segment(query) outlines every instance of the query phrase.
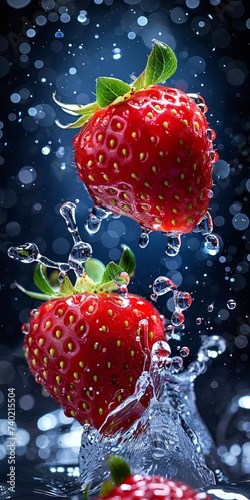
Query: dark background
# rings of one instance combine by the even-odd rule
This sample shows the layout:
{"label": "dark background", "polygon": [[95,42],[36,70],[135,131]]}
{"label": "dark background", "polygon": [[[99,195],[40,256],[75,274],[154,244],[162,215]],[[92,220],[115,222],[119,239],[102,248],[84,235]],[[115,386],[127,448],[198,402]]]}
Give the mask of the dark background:
{"label": "dark background", "polygon": [[[18,291],[12,284],[16,280],[26,288],[32,287],[33,265],[20,264],[8,258],[7,248],[33,240],[42,253],[54,260],[65,261],[73,243],[58,208],[66,200],[77,201],[77,220],[82,239],[92,244],[94,256],[104,261],[119,260],[122,242],[128,244],[136,254],[139,264],[129,290],[150,299],[152,281],[159,275],[166,275],[178,284],[179,288],[192,294],[193,304],[186,314],[185,335],[172,343],[173,354],[178,354],[179,346],[188,346],[191,354],[184,360],[185,366],[196,357],[203,335],[221,335],[227,342],[227,351],[209,366],[206,374],[197,379],[197,404],[210,431],[219,445],[224,447],[224,457],[233,478],[250,474],[250,459],[244,470],[241,464],[242,448],[237,456],[230,452],[230,444],[241,444],[250,439],[250,408],[240,409],[237,399],[249,393],[250,318],[249,313],[249,193],[250,137],[248,52],[249,48],[250,19],[246,12],[246,1],[220,1],[108,0],[55,1],[1,0],[3,26],[0,37],[0,94],[1,98],[0,187],[1,314],[0,323],[0,415],[1,431],[4,436],[3,422],[7,417],[7,387],[16,387],[16,424],[30,434],[30,441],[19,448],[20,460],[40,462],[39,445],[36,441],[37,418],[58,408],[30,376],[22,351],[23,340],[19,325],[27,320],[30,309],[39,304]],[[138,246],[140,228],[132,221],[125,218],[104,220],[100,232],[91,237],[84,229],[84,221],[94,204],[77,176],[73,160],[72,139],[76,132],[60,130],[54,123],[55,117],[65,124],[71,116],[63,114],[52,100],[53,91],[64,102],[81,104],[94,101],[95,81],[97,76],[114,76],[130,83],[130,74],[138,75],[144,68],[154,38],[167,42],[174,50],[178,59],[178,70],[168,83],[187,92],[202,94],[208,106],[207,119],[217,135],[215,142],[220,158],[214,169],[214,196],[209,207],[214,220],[214,233],[220,238],[221,250],[216,256],[207,255],[203,248],[203,237],[197,233],[183,236],[181,250],[177,258],[168,258],[164,252],[166,242],[163,234],[151,234],[149,247],[142,251]],[[169,319],[171,314],[166,303],[169,297],[163,296],[158,303],[159,310]],[[0,449],[0,457],[5,464],[4,437]],[[230,298],[237,303],[234,309],[228,308]],[[246,426],[239,425],[238,417]],[[231,414],[237,422],[231,422]]]}

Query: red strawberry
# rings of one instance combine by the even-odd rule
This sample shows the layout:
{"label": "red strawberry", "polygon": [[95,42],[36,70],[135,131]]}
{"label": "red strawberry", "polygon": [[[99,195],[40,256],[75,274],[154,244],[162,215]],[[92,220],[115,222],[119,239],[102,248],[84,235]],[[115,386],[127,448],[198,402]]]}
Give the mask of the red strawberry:
{"label": "red strawberry", "polygon": [[108,460],[109,466],[115,485],[112,490],[112,484],[108,482],[103,484],[101,492],[101,497],[96,500],[100,500],[104,498],[108,500],[119,500],[125,498],[128,500],[136,500],[139,498],[143,499],[156,500],[211,500],[208,495],[194,490],[182,482],[169,479],[159,476],[147,476],[138,474],[132,475],[128,465],[119,457],[114,457],[110,456]]}
{"label": "red strawberry", "polygon": [[[115,283],[126,281],[128,275],[116,264],[110,262],[103,274],[104,278],[99,283],[95,283],[85,275],[78,279],[74,289],[66,275],[61,286],[58,298],[53,298],[39,307],[31,315],[29,324],[23,325],[23,329],[27,334],[25,338],[25,352],[31,372],[63,408],[66,415],[75,417],[81,424],[88,423],[98,429],[103,425],[108,414],[129,396],[134,393],[136,382],[144,370],[148,370],[150,361],[150,352],[155,341],[165,341],[163,319],[150,303],[144,299],[131,294],[107,293],[105,289],[118,288],[110,278],[120,274]],[[148,388],[139,402],[114,420],[109,421],[100,431],[104,433],[113,432],[119,428],[127,428],[141,415],[149,403],[151,394]],[[148,321],[148,328],[139,326],[142,319]],[[128,255],[129,249],[124,251]]]}
{"label": "red strawberry", "polygon": [[77,110],[74,106],[60,105],[66,111],[85,115],[71,126],[83,125],[79,134],[74,138],[75,158],[79,175],[87,187],[95,203],[113,212],[131,217],[147,230],[157,230],[168,233],[187,233],[193,230],[207,212],[210,199],[212,195],[212,166],[215,156],[212,142],[216,134],[210,129],[202,109],[206,108],[203,100],[200,96],[200,105],[196,104],[192,98],[180,90],[154,85],[168,76],[169,71],[163,67],[166,61],[174,66],[174,55],[164,43],[156,42],[145,70],[131,87],[115,79],[103,78],[97,79],[97,102]]}

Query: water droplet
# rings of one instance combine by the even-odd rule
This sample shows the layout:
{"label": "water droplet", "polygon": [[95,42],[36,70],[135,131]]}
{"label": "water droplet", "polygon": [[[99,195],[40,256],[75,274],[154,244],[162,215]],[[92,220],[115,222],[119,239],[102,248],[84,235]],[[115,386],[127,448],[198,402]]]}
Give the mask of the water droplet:
{"label": "water droplet", "polygon": [[176,290],[178,288],[177,287],[171,280],[166,277],[162,276],[158,276],[160,277],[156,278],[153,284],[153,292],[157,295],[162,295],[167,293],[170,291]]}
{"label": "water droplet", "polygon": [[154,369],[158,369],[164,366],[164,363],[168,358],[171,353],[171,351],[170,347],[168,343],[164,341],[158,341],[154,343],[154,344],[151,351],[151,364],[153,368]]}
{"label": "water droplet", "polygon": [[237,305],[235,300],[233,299],[229,299],[227,303],[227,305],[228,309],[232,310],[235,309],[236,305]]}
{"label": "water droplet", "polygon": [[103,207],[95,205],[93,208],[92,213],[95,216],[100,220],[106,219],[112,213]]}
{"label": "water droplet", "polygon": [[211,189],[203,188],[201,192],[201,195],[203,199],[208,198],[208,199],[212,199],[213,195],[213,191]]}
{"label": "water droplet", "polygon": [[187,357],[189,355],[190,351],[190,349],[189,348],[184,346],[184,348],[183,346],[180,350],[180,355],[183,357]]}
{"label": "water droplet", "polygon": [[205,102],[202,96],[198,94],[194,93],[188,93],[187,95],[198,105],[205,105]]}
{"label": "water droplet", "polygon": [[158,298],[158,295],[155,293],[154,293],[150,295],[150,298],[151,300],[156,302]]}
{"label": "water droplet", "polygon": [[149,237],[150,231],[147,229],[143,229],[141,234],[139,238],[138,244],[141,249],[143,249],[147,247],[149,243]]}
{"label": "water droplet", "polygon": [[216,255],[220,250],[220,245],[218,237],[216,235],[210,234],[205,237],[204,249],[206,252],[208,254],[212,256]]}
{"label": "water droplet", "polygon": [[20,262],[27,263],[31,263],[37,261],[38,258],[40,254],[39,255],[39,250],[36,244],[28,242],[24,244],[17,247],[10,247],[8,250],[8,256],[15,260],[22,261]]}
{"label": "water droplet", "polygon": [[172,233],[168,233],[167,236],[167,246],[165,252],[168,256],[176,256],[179,252],[181,245],[181,236],[180,234]]}
{"label": "water droplet", "polygon": [[211,151],[210,152],[210,157],[212,162],[216,162],[219,158],[219,156],[217,152],[213,150]]}
{"label": "water droplet", "polygon": [[213,221],[211,216],[208,211],[198,225],[198,226],[200,230],[203,235],[209,234],[212,232],[213,228]]}
{"label": "water droplet", "polygon": [[128,285],[130,281],[130,277],[128,273],[126,272],[120,272],[122,273],[118,274],[114,280],[114,283],[119,287],[127,286]]}
{"label": "water droplet", "polygon": [[207,129],[206,133],[207,135],[208,140],[210,141],[214,141],[215,137],[216,139],[216,134],[214,130],[212,129]]}
{"label": "water droplet", "polygon": [[174,294],[173,299],[174,297],[174,303],[176,307],[177,308],[181,311],[188,309],[191,306],[192,302],[192,298],[190,294],[188,292],[176,291]]}
{"label": "water droplet", "polygon": [[23,334],[27,335],[29,333],[30,329],[30,323],[28,322],[29,323],[24,323],[21,328]]}
{"label": "water droplet", "polygon": [[207,307],[208,312],[212,312],[214,310],[214,306],[215,305],[211,304]]}
{"label": "water droplet", "polygon": [[196,317],[196,324],[199,325],[202,323],[202,318],[198,317],[197,319]]}
{"label": "water droplet", "polygon": [[35,380],[37,384],[38,382],[40,384],[42,380],[40,376],[38,375],[40,374],[36,374],[35,376]]}
{"label": "water droplet", "polygon": [[86,221],[84,226],[88,234],[96,234],[99,230],[101,226],[101,220],[98,218],[92,213],[91,213]]}
{"label": "water droplet", "polygon": [[171,317],[171,322],[174,327],[178,327],[179,326],[185,321],[185,317],[184,316],[181,312],[177,311],[174,311]]}
{"label": "water droplet", "polygon": [[171,324],[170,324],[165,327],[166,337],[168,341],[174,333],[174,326]]}

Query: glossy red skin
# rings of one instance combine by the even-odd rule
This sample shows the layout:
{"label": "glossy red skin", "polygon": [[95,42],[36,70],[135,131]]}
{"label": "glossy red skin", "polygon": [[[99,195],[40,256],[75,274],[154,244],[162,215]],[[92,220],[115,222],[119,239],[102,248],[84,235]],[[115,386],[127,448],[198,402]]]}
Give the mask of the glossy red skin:
{"label": "glossy red skin", "polygon": [[[139,497],[141,499],[156,500],[212,500],[207,494],[196,491],[192,489],[188,486],[180,482],[156,476],[144,476],[137,474],[128,477],[121,485],[116,487],[111,493],[104,497],[107,500],[119,500],[125,498],[128,500],[138,500]],[[96,499],[101,500],[101,498]]]}
{"label": "glossy red skin", "polygon": [[[130,294],[125,297],[114,293],[110,294],[102,293],[96,294],[76,294],[66,298],[52,300],[43,304],[30,318],[29,332],[25,337],[25,351],[30,369],[37,381],[41,383],[65,411],[66,415],[75,417],[81,424],[88,423],[99,429],[108,414],[134,392],[136,382],[143,370],[149,369],[150,351],[154,343],[159,340],[165,340],[165,333],[162,318],[148,301]],[[114,425],[111,421],[101,432],[112,432],[117,428],[127,428],[141,415],[149,403],[151,393],[149,388],[136,408]],[[139,321],[143,319],[148,320],[148,332],[141,330],[140,340],[138,340]],[[24,324],[23,331],[28,327]]]}
{"label": "glossy red skin", "polygon": [[[176,232],[187,233],[191,231],[207,212],[210,199],[212,183],[213,143],[208,139],[206,131],[209,127],[204,114],[190,97],[180,90],[158,86],[152,86],[138,92],[122,102],[97,111],[83,127],[74,139],[75,159],[79,175],[87,187],[90,194],[97,205],[101,205],[111,211],[131,217],[143,227],[164,232]],[[216,136],[212,130],[212,139]],[[160,105],[160,110],[154,107]],[[164,126],[165,121],[168,125]]]}

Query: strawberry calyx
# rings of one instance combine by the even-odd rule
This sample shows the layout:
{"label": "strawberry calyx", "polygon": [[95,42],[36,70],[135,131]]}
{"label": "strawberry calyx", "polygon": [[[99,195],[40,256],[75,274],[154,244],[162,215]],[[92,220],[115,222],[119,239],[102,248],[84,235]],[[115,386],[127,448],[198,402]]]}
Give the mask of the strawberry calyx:
{"label": "strawberry calyx", "polygon": [[91,293],[99,293],[103,292],[108,293],[117,290],[125,290],[130,280],[130,276],[135,272],[136,262],[134,254],[130,248],[122,244],[123,251],[120,260],[118,264],[112,261],[105,266],[100,260],[93,258],[89,259],[84,265],[82,275],[77,277],[74,286],[66,273],[61,283],[55,280],[55,274],[58,278],[58,272],[54,272],[49,279],[46,274],[46,266],[40,263],[35,267],[33,276],[34,282],[37,287],[42,293],[27,290],[17,283],[16,286],[24,293],[32,298],[43,301],[70,296],[74,294]]}
{"label": "strawberry calyx", "polygon": [[132,473],[130,467],[126,461],[122,457],[110,455],[107,458],[108,467],[111,475],[111,480],[104,481],[101,487],[100,492],[100,496],[104,498],[111,493],[113,489],[117,486],[121,485]]}
{"label": "strawberry calyx", "polygon": [[57,99],[54,92],[53,97],[56,104],[60,106],[63,111],[74,116],[81,115],[75,122],[64,125],[57,120],[56,123],[60,128],[67,129],[82,127],[91,117],[95,112],[112,104],[114,105],[127,99],[136,92],[155,84],[162,83],[173,75],[177,67],[177,60],[175,55],[171,48],[166,44],[157,40],[153,40],[153,47],[148,59],[147,64],[144,70],[130,85],[118,79],[109,77],[99,77],[96,81],[96,101],[92,103],[85,105],[68,104],[62,103]]}

